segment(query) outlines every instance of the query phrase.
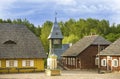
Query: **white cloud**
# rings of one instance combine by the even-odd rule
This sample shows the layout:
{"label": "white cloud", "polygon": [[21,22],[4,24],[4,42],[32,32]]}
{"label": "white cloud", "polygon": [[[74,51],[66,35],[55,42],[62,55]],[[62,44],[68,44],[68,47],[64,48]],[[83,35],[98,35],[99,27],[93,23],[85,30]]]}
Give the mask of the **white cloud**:
{"label": "white cloud", "polygon": [[1,0],[0,3],[0,18],[4,18],[6,14],[7,15],[9,13],[5,13],[7,9],[9,9],[16,0]]}
{"label": "white cloud", "polygon": [[[84,17],[91,15],[91,16],[93,15],[99,17],[104,18],[109,20],[109,17],[112,22],[116,22],[120,21],[119,16],[120,18],[120,0],[1,0],[0,3],[0,18],[9,18],[7,17],[12,18],[10,17],[14,18],[20,16],[18,17],[32,16],[30,15],[39,16],[35,14],[38,13],[36,12],[43,14],[49,15],[52,12],[57,11],[61,11],[63,14],[60,15],[64,15],[64,18],[69,16],[74,18],[74,16],[78,16],[79,17],[80,15],[87,14],[86,16],[81,16]],[[22,10],[22,9],[26,9],[27,10]],[[19,12],[16,11],[19,10]],[[40,15],[43,16],[45,15]],[[17,6],[16,4],[17,2]],[[48,17],[49,19],[49,16]]]}
{"label": "white cloud", "polygon": [[56,4],[61,5],[68,5],[66,6],[70,5],[69,6],[71,5],[72,6],[77,4],[76,1],[77,0],[52,0],[56,2]]}
{"label": "white cloud", "polygon": [[[35,3],[51,3],[51,2],[55,3],[59,5],[71,5],[76,4],[76,0],[26,0],[22,1],[22,0],[20,1],[22,2]],[[53,3],[53,5],[54,5],[54,4]]]}

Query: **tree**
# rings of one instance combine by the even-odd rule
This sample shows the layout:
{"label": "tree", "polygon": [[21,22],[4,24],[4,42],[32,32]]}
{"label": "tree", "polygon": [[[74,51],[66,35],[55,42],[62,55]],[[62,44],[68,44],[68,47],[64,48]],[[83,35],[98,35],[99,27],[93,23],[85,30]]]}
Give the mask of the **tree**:
{"label": "tree", "polygon": [[41,29],[41,33],[40,38],[44,47],[45,51],[48,52],[49,52],[49,44],[48,37],[50,33],[53,23],[51,21],[47,21],[42,25]]}
{"label": "tree", "polygon": [[71,34],[71,35],[67,37],[68,36],[64,37],[63,42],[64,43],[74,43],[79,40],[79,38],[73,34]]}

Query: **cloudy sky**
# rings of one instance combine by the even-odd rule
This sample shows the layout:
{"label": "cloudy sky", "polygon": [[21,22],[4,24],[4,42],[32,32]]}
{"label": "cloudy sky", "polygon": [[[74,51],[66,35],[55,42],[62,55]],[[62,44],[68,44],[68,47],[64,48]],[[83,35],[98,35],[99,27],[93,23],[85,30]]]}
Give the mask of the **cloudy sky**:
{"label": "cloudy sky", "polygon": [[25,18],[29,20],[32,23],[36,25],[41,25],[47,20],[54,21],[55,13],[56,11],[57,13],[58,21],[66,21],[71,18],[78,20],[80,18],[86,19],[87,18],[103,19],[109,20],[111,25],[113,23],[120,24],[120,0],[1,0],[0,3],[0,18],[5,19],[9,18],[13,20],[18,18],[25,19]]}

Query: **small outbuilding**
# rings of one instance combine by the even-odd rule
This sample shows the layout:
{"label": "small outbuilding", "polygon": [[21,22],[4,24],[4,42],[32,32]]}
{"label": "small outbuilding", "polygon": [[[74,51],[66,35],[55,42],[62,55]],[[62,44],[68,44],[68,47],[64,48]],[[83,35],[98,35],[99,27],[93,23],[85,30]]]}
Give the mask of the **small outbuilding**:
{"label": "small outbuilding", "polygon": [[40,71],[44,71],[44,59],[48,57],[47,56],[44,51],[44,49],[39,39],[24,25],[18,24],[1,23],[0,26],[0,72],[29,72]]}
{"label": "small outbuilding", "polygon": [[114,71],[120,71],[120,38],[117,40],[105,49],[104,50],[100,52],[100,61],[101,59],[100,65],[101,63],[100,68],[101,70]]}
{"label": "small outbuilding", "polygon": [[92,69],[97,68],[97,64],[95,62],[96,55],[98,54],[98,50],[100,46],[100,51],[106,48],[111,42],[108,41],[102,37],[98,35],[89,35],[91,36],[86,36],[84,37],[80,40],[74,44],[69,48],[62,54],[62,64],[66,67],[70,69]]}

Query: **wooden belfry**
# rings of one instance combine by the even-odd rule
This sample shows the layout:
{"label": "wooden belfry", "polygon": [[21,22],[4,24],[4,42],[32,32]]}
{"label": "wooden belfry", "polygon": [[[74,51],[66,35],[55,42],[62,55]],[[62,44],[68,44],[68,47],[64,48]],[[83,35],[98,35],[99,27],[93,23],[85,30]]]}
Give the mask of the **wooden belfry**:
{"label": "wooden belfry", "polygon": [[62,48],[62,41],[63,37],[57,22],[57,18],[56,17],[57,13],[55,13],[55,21],[51,30],[51,32],[49,36],[48,35],[49,43],[49,53],[47,61],[47,65],[46,74],[50,76],[54,76],[62,74],[61,73],[59,69],[57,69],[57,56],[54,51],[54,49],[58,48]]}

